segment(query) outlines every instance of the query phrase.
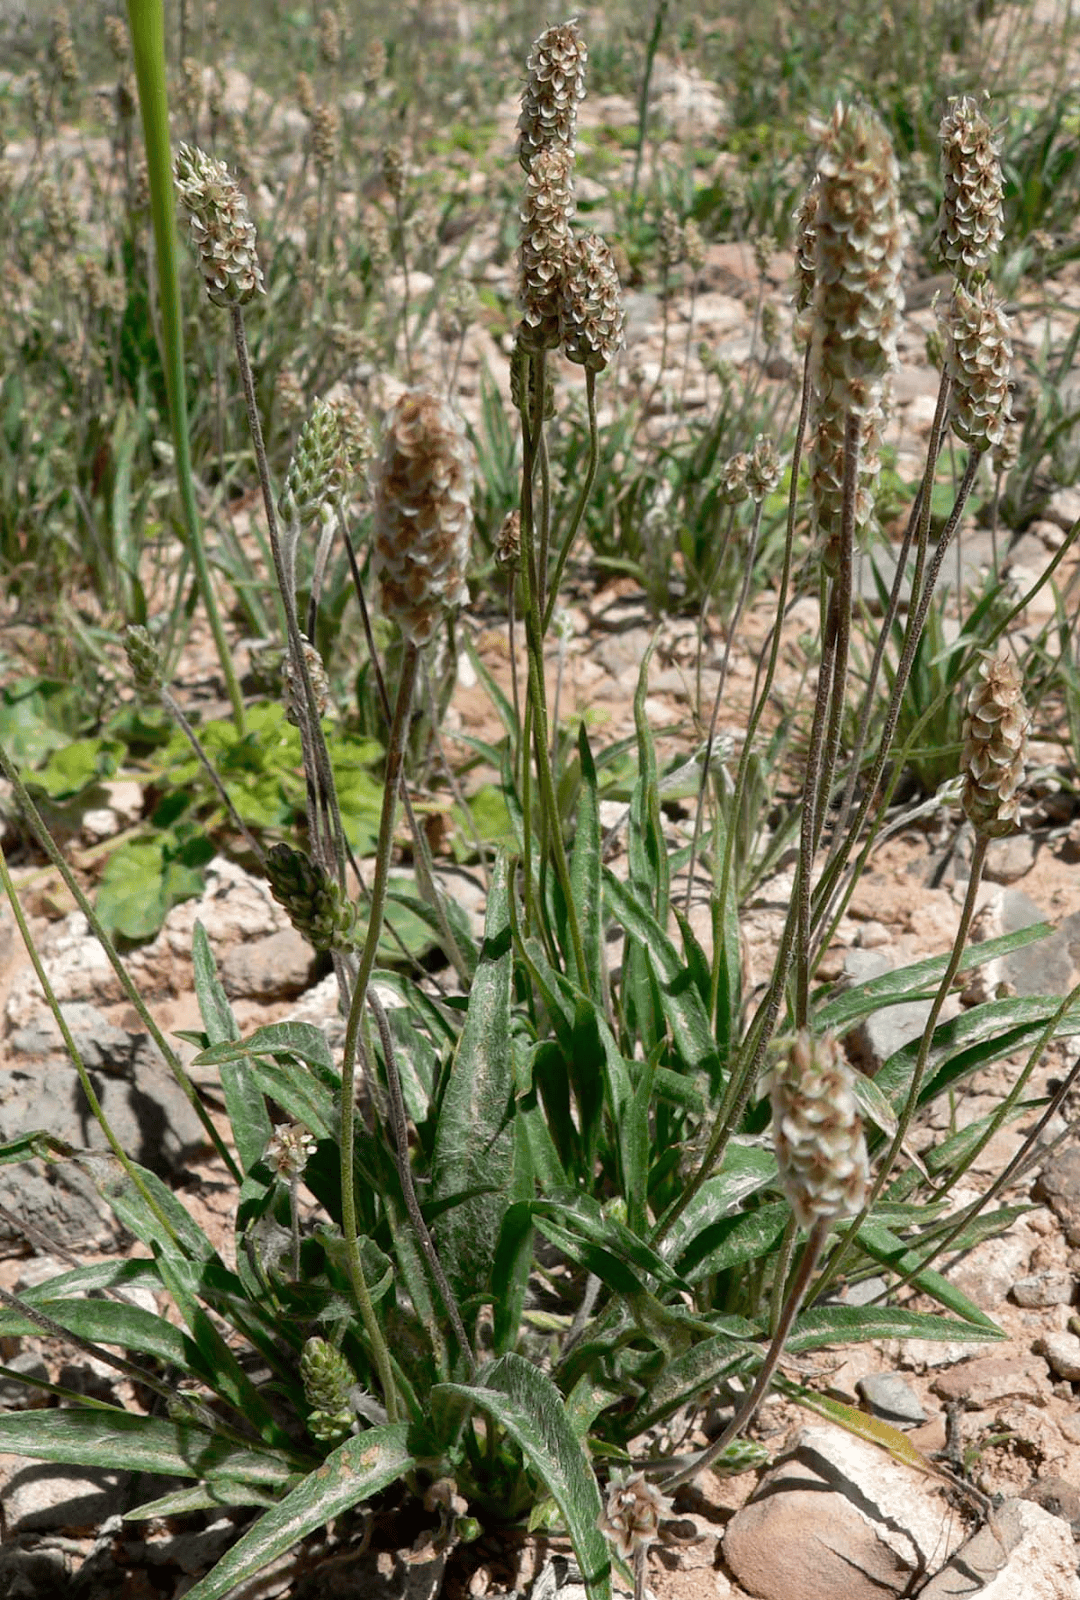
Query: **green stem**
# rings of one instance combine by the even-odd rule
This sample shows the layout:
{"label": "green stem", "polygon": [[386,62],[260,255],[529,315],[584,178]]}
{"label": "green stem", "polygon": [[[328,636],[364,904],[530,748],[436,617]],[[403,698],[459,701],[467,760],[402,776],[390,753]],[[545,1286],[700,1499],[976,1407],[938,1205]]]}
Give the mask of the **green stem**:
{"label": "green stem", "polygon": [[718,1439],[663,1484],[664,1490],[669,1493],[695,1476],[718,1459],[737,1436],[751,1421],[764,1400],[805,1295],[814,1269],[831,1225],[831,1220],[827,1218],[814,1222],[794,1281],[778,1323],[771,1345],[753,1386]]}
{"label": "green stem", "polygon": [[658,0],[654,17],[653,26],[647,47],[645,65],[638,101],[638,124],[634,164],[628,203],[631,214],[636,201],[647,129],[649,92],[653,68],[670,0]]}
{"label": "green stem", "polygon": [[561,546],[543,614],[542,627],[545,637],[552,618],[564,569],[581,524],[595,482],[598,466],[599,446],[595,396],[595,371],[586,367],[586,392],[589,434],[589,451],[585,479],[566,535]]}
{"label": "green stem", "polygon": [[405,741],[419,660],[418,647],[411,640],[406,642],[396,705],[389,736],[383,802],[364,949],[360,961],[347,1023],[342,1071],[340,1148],[342,1205],[342,1227],[347,1267],[383,1390],[389,1421],[398,1420],[397,1394],[387,1344],[377,1322],[363,1270],[358,1243],[355,1192],[354,1152],[355,1136],[355,1080],[359,1033],[384,919],[398,789],[402,771]]}
{"label": "green stem", "polygon": [[981,831],[976,836],[967,889],[957,932],[949,958],[924,1028],[908,1094],[893,1137],[861,1210],[848,1229],[844,1240],[833,1253],[816,1288],[819,1297],[837,1277],[856,1242],[859,1229],[870,1215],[889,1177],[906,1138],[918,1106],[937,1023],[957,972],[974,912],[990,837]]}
{"label": "green stem", "polygon": [[148,171],[164,349],[163,361],[177,473],[186,537],[238,732],[243,730],[243,701],[213,589],[196,502],[189,436],[184,365],[182,309],[178,275],[165,57],[164,0],[128,0],[128,12]]}

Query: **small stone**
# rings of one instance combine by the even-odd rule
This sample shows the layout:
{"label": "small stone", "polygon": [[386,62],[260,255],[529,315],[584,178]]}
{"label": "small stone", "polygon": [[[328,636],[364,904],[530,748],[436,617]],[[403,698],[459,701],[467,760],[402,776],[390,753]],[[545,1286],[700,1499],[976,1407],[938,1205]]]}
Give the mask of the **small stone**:
{"label": "small stone", "polygon": [[1063,1226],[1068,1244],[1075,1247],[1080,1246],[1080,1144],[1074,1141],[1060,1149],[1048,1160],[1039,1178],[1034,1192],[1036,1198],[1046,1200]]}
{"label": "small stone", "polygon": [[76,1534],[81,1530],[94,1531],[107,1517],[123,1511],[117,1473],[48,1464],[16,1457],[16,1469],[8,1479],[3,1491],[3,1506],[6,1536],[48,1530]]}
{"label": "small stone", "polygon": [[1075,1281],[1069,1273],[1045,1271],[1018,1280],[1014,1283],[1011,1293],[1017,1305],[1027,1308],[1044,1308],[1057,1305],[1071,1305],[1075,1291]]}
{"label": "small stone", "polygon": [[305,991],[311,982],[315,959],[311,944],[292,926],[267,936],[234,945],[225,952],[220,961],[221,979],[229,997],[266,1001],[294,998]]}
{"label": "small stone", "polygon": [[860,1380],[855,1387],[874,1415],[902,1427],[914,1427],[926,1421],[926,1413],[910,1384],[898,1374],[893,1373],[869,1374]]}
{"label": "small stone", "polygon": [[733,1517],[724,1535],[723,1556],[739,1583],[760,1600],[884,1600],[910,1592],[912,1578],[933,1559],[945,1560],[960,1540],[937,1487],[905,1469],[880,1450],[835,1428],[810,1428],[800,1433],[795,1450],[767,1472],[754,1498]]}
{"label": "small stone", "polygon": [[1048,1474],[1037,1481],[1024,1497],[1034,1502],[1053,1515],[1069,1523],[1075,1536],[1080,1538],[1080,1490],[1073,1484],[1056,1474]]}
{"label": "small stone", "polygon": [[963,1362],[936,1378],[932,1386],[934,1393],[944,1400],[964,1399],[971,1409],[987,1409],[1006,1400],[1038,1403],[1045,1390],[1045,1375],[1034,1362],[1025,1362],[1002,1356],[992,1356]]}
{"label": "small stone", "polygon": [[997,1531],[984,1525],[920,1592],[920,1600],[1009,1600],[1080,1600],[1080,1586],[1077,1582],[1075,1549],[1068,1525],[1028,1499],[1007,1501],[994,1512]]}
{"label": "small stone", "polygon": [[1080,1382],[1080,1340],[1075,1333],[1059,1332],[1046,1335],[1036,1342],[1036,1351],[1045,1356],[1047,1363],[1058,1376],[1071,1382]]}

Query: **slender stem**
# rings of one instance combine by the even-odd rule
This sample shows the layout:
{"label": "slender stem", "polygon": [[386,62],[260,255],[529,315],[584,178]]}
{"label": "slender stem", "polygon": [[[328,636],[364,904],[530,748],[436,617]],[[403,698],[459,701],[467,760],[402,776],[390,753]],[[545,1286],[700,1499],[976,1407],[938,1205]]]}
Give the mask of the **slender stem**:
{"label": "slender stem", "polygon": [[232,825],[241,835],[260,864],[264,862],[264,851],[237,811],[193,726],[169,689],[162,684],[158,692],[161,702],[183,732],[203,770],[225,808]]}
{"label": "slender stem", "polygon": [[[799,415],[792,455],[783,563],[777,599],[776,616],[766,672],[746,728],[731,804],[731,815],[736,818],[741,810],[756,733],[771,694],[777,668],[782,639],[780,624],[784,615],[793,562],[795,524],[798,501],[798,481],[811,392],[810,375],[811,348],[808,342],[804,360]],[[735,828],[727,829],[719,893],[722,912],[726,907],[734,861]],[[717,1009],[720,965],[718,948],[714,955],[711,979],[710,1014],[715,1021]]]}
{"label": "slender stem", "polygon": [[830,864],[815,889],[815,920],[827,904],[869,813],[889,752],[899,717],[901,703],[938,576],[952,536],[971,491],[982,453],[972,451],[952,512],[940,538],[917,603],[913,589],[911,614],[875,759],[855,821],[849,829],[844,847]]}
{"label": "slender stem", "polygon": [[767,1354],[753,1386],[718,1439],[690,1463],[664,1482],[663,1488],[669,1493],[690,1480],[720,1457],[730,1444],[751,1421],[765,1398],[795,1320],[804,1298],[831,1224],[828,1218],[816,1221],[811,1230],[794,1280]]}
{"label": "slender stem", "polygon": [[417,1198],[409,1154],[408,1120],[392,1037],[384,1007],[375,992],[370,991],[368,1000],[376,1020],[382,1046],[387,1076],[396,1162],[406,1208],[422,1250],[448,1315],[460,1348],[468,1363],[470,1378],[475,1374],[477,1363],[454,1295],[446,1276]]}
{"label": "slender stem", "polygon": [[[344,834],[332,771],[296,611],[292,576],[280,532],[248,349],[242,307],[234,305],[230,308],[238,366],[260,483],[276,580],[284,605],[288,648],[294,683],[302,687],[296,698],[309,794],[308,807],[309,834],[316,856],[335,866],[340,885],[345,883],[345,855]],[[330,841],[324,839],[323,817]]]}
{"label": "slender stem", "polygon": [[764,503],[759,500],[755,504],[753,521],[743,580],[727,633],[705,746],[691,848],[687,871],[687,883],[684,908],[685,916],[690,915],[694,874],[705,806],[705,800],[719,715],[734,638],[739,627],[749,593],[757,549]]}
{"label": "slender stem", "polygon": [[175,213],[166,80],[164,0],[128,0],[129,20],[148,171],[164,351],[163,364],[186,541],[193,562],[237,729],[243,729],[243,701],[212,585],[195,495],[186,399],[182,315],[177,261]]}
{"label": "slender stem", "polygon": [[981,831],[976,836],[965,899],[952,949],[924,1027],[909,1090],[890,1145],[879,1165],[877,1174],[861,1209],[824,1269],[815,1293],[820,1295],[837,1277],[856,1242],[858,1231],[869,1216],[891,1174],[892,1168],[905,1141],[918,1106],[937,1023],[957,972],[974,912],[990,837]]}
{"label": "slender stem", "polygon": [[410,384],[413,380],[413,357],[410,326],[411,300],[408,258],[405,235],[404,217],[401,193],[395,193],[394,201],[399,257],[402,273],[403,286],[402,299],[402,316],[407,378]]}
{"label": "slender stem", "polygon": [[377,1323],[363,1271],[358,1244],[354,1169],[355,1117],[355,1081],[358,1037],[383,924],[397,802],[407,729],[419,659],[418,647],[409,639],[405,646],[397,699],[389,737],[383,801],[365,943],[360,959],[347,1023],[342,1070],[340,1148],[342,1204],[342,1228],[348,1272],[373,1352],[390,1421],[397,1421],[397,1395],[386,1341]]}
{"label": "slender stem", "polygon": [[[541,614],[539,582],[535,545],[532,483],[534,464],[542,430],[545,381],[544,352],[531,354],[529,378],[535,373],[535,408],[532,420],[526,415],[528,408],[523,405],[522,534],[523,572],[526,591],[525,628],[529,660],[528,691],[533,719],[533,749],[546,839],[563,894],[567,924],[579,982],[584,990],[588,988],[588,971],[563,840],[548,746],[549,737],[544,672],[543,640],[544,630]],[[526,812],[525,823],[527,844],[530,820]],[[528,380],[523,386],[526,395],[529,389]],[[526,894],[530,883],[526,870]]]}
{"label": "slender stem", "polygon": [[585,477],[567,532],[560,549],[543,612],[542,631],[546,635],[558,597],[559,588],[567,561],[581,524],[596,478],[599,455],[599,445],[595,395],[595,371],[586,367],[586,393],[589,435],[589,450]]}
{"label": "slender stem", "polygon": [[649,94],[653,68],[661,37],[668,6],[670,0],[657,0],[652,31],[647,45],[645,64],[638,100],[638,124],[634,163],[628,202],[629,209],[632,213],[636,200],[647,130]]}

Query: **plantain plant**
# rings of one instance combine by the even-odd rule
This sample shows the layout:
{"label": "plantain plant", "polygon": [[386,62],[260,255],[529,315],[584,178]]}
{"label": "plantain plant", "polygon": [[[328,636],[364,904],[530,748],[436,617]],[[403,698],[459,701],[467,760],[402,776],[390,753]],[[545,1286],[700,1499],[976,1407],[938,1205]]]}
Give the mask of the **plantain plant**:
{"label": "plantain plant", "polygon": [[[597,388],[624,341],[622,293],[608,244],[574,223],[574,158],[588,51],[574,22],[544,31],[530,54],[517,143],[523,181],[519,324],[511,374],[521,440],[518,504],[495,549],[509,582],[509,647],[519,675],[515,702],[490,685],[507,737],[484,752],[500,765],[510,843],[492,861],[482,939],[440,889],[406,781],[407,733],[424,658],[465,604],[476,462],[464,426],[441,394],[408,388],[388,413],[373,479],[372,573],[398,638],[392,675],[371,657],[389,732],[371,890],[357,898],[324,730],[326,674],[316,645],[320,584],[298,600],[297,552],[347,550],[366,627],[368,595],[342,506],[351,466],[339,416],[317,400],[275,496],[245,330],[265,287],[243,194],[221,161],[182,145],[174,172],[210,301],[228,315],[247,410],[306,779],[303,842],[252,848],[293,923],[334,965],[347,1027],[340,1052],[312,1024],[278,1023],[241,1038],[203,930],[194,933],[198,1066],[218,1071],[231,1136],[205,1124],[236,1187],[234,1251],[218,1252],[166,1184],[124,1152],[65,1033],[110,1153],[74,1151],[42,1130],[0,1150],[0,1160],[71,1162],[88,1174],[145,1255],[72,1270],[2,1303],[0,1333],[64,1337],[136,1378],[148,1404],[127,1411],[42,1384],[59,1405],[0,1417],[0,1448],[46,1459],[154,1471],[180,1484],[128,1514],[133,1519],[235,1505],[259,1514],[189,1599],[220,1597],[313,1530],[359,1505],[425,1497],[447,1544],[513,1524],[566,1529],[594,1600],[610,1596],[613,1557],[644,1581],[644,1557],[676,1488],[705,1466],[740,1471],[764,1455],[744,1434],[771,1384],[918,1465],[910,1443],[782,1374],[783,1354],[878,1338],[999,1340],[998,1325],[948,1279],[946,1257],[1007,1226],[1023,1207],[998,1203],[1075,1074],[1047,1105],[1028,1096],[1029,1078],[1052,1039],[1078,1031],[1072,998],[996,999],[940,1021],[956,975],[1044,935],[1044,926],[968,948],[967,931],[988,846],[1018,824],[1030,717],[1019,667],[999,645],[1015,614],[990,617],[906,735],[909,746],[965,679],[959,799],[976,839],[968,894],[953,951],[844,990],[818,977],[821,956],[872,849],[898,769],[897,736],[936,581],[982,459],[1001,440],[1009,418],[1008,321],[985,276],[1002,227],[995,139],[973,101],[954,104],[943,123],[943,255],[955,277],[944,318],[947,357],[924,477],[911,511],[879,644],[854,696],[850,664],[854,552],[869,529],[881,436],[902,313],[899,280],[905,238],[890,140],[871,109],[842,103],[818,129],[817,165],[800,218],[797,297],[806,359],[775,614],[739,756],[705,746],[689,762],[701,821],[692,843],[670,848],[644,659],[634,701],[636,764],[626,819],[625,873],[605,865],[597,754],[582,723],[571,754],[550,706],[545,651],[567,565],[586,518],[600,454]],[[740,952],[740,893],[756,871],[768,710],[791,585],[809,561],[820,591],[820,658],[799,791],[779,807],[796,856],[790,907],[767,983],[747,991]],[[411,828],[422,915],[459,980],[454,994],[380,964],[399,807]],[[588,440],[574,495],[557,519],[551,479],[552,367],[560,352],[583,369]],[[909,1136],[928,1107],[995,1061],[1024,1055],[1012,1089],[989,1116],[913,1150]],[[838,1041],[868,1015],[916,999],[931,1001],[926,1029],[870,1077],[851,1071]],[[199,1097],[130,981],[10,757],[0,755],[29,825],[77,895],[149,1028],[193,1099]],[[1038,1106],[1043,1115],[1009,1168],[959,1211],[949,1193],[1003,1123]],[[938,453],[949,429],[969,453],[954,505],[934,546],[929,514]],[[751,439],[741,468],[756,514],[781,479],[774,446]],[[681,1450],[700,1407],[729,1385],[729,1424],[705,1450]],[[844,1301],[843,1284],[873,1274],[936,1303],[922,1312],[889,1291],[867,1306]],[[146,632],[129,636],[131,667],[145,691],[162,694],[162,664]],[[704,899],[712,939],[696,933],[687,909]],[[33,952],[5,860],[0,875]],[[63,1014],[35,953],[43,988],[63,1029]],[[154,1295],[155,1311],[124,1297],[135,1286]],[[897,623],[902,582],[911,581],[906,621]]]}

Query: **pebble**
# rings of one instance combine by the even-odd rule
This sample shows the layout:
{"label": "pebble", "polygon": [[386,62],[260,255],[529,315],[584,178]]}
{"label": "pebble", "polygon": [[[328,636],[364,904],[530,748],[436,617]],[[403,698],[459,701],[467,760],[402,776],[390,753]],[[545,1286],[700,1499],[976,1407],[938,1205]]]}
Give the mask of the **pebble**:
{"label": "pebble", "polygon": [[1074,1333],[1061,1332],[1048,1334],[1036,1342],[1036,1351],[1044,1356],[1051,1369],[1060,1377],[1071,1382],[1080,1382],[1080,1339]]}
{"label": "pebble", "polygon": [[869,1374],[857,1382],[856,1390],[874,1415],[902,1427],[914,1427],[926,1421],[927,1417],[916,1393],[905,1379],[894,1373]]}
{"label": "pebble", "polygon": [[1074,1299],[1075,1282],[1069,1273],[1045,1271],[1018,1280],[1014,1283],[1011,1293],[1017,1305],[1027,1308],[1043,1308],[1059,1305],[1070,1305]]}

